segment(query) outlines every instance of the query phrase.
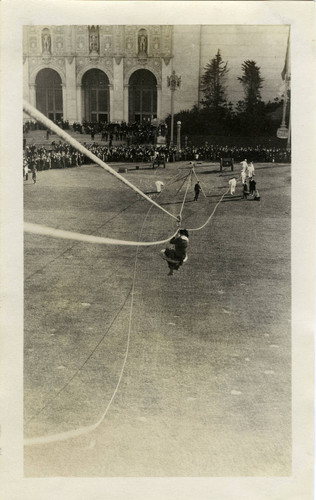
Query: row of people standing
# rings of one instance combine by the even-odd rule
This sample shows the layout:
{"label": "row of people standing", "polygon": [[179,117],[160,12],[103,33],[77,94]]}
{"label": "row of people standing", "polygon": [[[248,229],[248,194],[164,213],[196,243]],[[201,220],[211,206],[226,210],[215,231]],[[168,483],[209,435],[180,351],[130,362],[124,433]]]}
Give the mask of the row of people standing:
{"label": "row of people standing", "polygon": [[260,197],[256,184],[257,184],[254,178],[255,174],[255,170],[252,160],[248,165],[247,159],[240,162],[241,166],[241,171],[239,179],[237,179],[234,177],[229,180],[230,192],[231,196],[235,194],[238,180],[240,179],[242,186],[242,199],[248,199],[248,196],[252,196],[254,200],[259,201]]}

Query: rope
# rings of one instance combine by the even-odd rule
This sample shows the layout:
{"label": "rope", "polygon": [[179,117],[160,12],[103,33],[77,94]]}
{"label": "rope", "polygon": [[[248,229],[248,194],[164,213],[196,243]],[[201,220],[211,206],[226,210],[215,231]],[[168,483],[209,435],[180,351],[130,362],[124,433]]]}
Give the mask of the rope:
{"label": "rope", "polygon": [[[67,440],[76,437],[89,433],[99,427],[105,418],[108,411],[118,391],[123,375],[128,355],[131,335],[131,326],[133,306],[136,275],[138,254],[139,248],[137,248],[135,258],[132,286],[120,310],[117,314],[109,328],[111,327],[124,306],[129,295],[131,295],[131,300],[126,348],[123,363],[117,384],[108,404],[107,404],[106,408],[100,418],[97,422],[89,426],[82,427],[61,433],[45,436],[24,439],[24,446],[32,446]],[[57,393],[60,394],[83,367],[103,340],[106,334],[102,338],[89,356],[77,371],[68,383]],[[142,231],[149,211],[144,220],[140,233],[140,235]],[[37,415],[45,408],[44,406]]]}
{"label": "rope", "polygon": [[220,199],[215,206],[211,214],[203,225],[197,228],[193,228],[187,230],[189,231],[197,231],[202,229],[209,223],[213,216],[218,206],[221,202],[226,194],[228,193],[229,189],[223,193],[223,194]]}
{"label": "rope", "polygon": [[180,211],[179,216],[179,217],[181,221],[181,217],[184,206],[185,201],[190,184],[191,183],[192,171],[191,171],[188,176],[188,182],[184,197]]}
{"label": "rope", "polygon": [[42,123],[46,127],[53,131],[60,137],[69,143],[75,148],[88,157],[94,162],[132,189],[145,199],[166,213],[173,218],[177,220],[177,217],[169,212],[158,204],[139,189],[104,162],[67,133],[61,129],[55,124],[25,100],[23,102],[23,109],[29,116]]}
{"label": "rope", "polygon": [[[98,244],[104,244],[124,246],[151,246],[158,245],[166,243],[178,233],[176,232],[170,236],[166,239],[158,241],[153,242],[149,242],[129,241],[91,235],[74,232],[52,228],[44,226],[37,224],[24,222],[24,231],[29,233],[36,234],[58,238],[62,239],[66,239],[89,243]],[[176,178],[181,174],[178,172],[166,185],[176,182]],[[178,224],[179,222],[179,217],[180,216],[176,217]]]}
{"label": "rope", "polygon": [[160,245],[168,242],[176,233],[163,240],[151,242],[145,242],[129,241],[97,236],[90,235],[73,232],[65,230],[56,229],[36,224],[24,222],[24,231],[29,233],[47,236],[57,238],[73,240],[89,243],[98,244],[103,244],[125,246],[149,246]]}
{"label": "rope", "polygon": [[[90,354],[67,383],[59,390],[55,397],[45,404],[36,415],[37,416],[65,389],[82,369],[87,362],[92,356],[102,342],[126,303],[128,297],[131,295],[131,301],[128,330],[126,351],[121,371],[116,387],[108,404],[100,419],[95,423],[91,425],[52,435],[29,438],[24,439],[24,446],[30,446],[46,444],[67,440],[76,437],[89,433],[96,429],[103,421],[115,397],[122,379],[129,351],[133,305],[138,255],[139,251],[139,247],[137,247],[135,258],[135,260],[132,287],[119,311],[118,312],[105,333]],[[139,235],[141,235],[146,220],[152,207],[151,205],[144,219]],[[166,184],[172,184],[179,173]],[[31,421],[35,417],[31,417],[27,422]]]}
{"label": "rope", "polygon": [[131,293],[132,288],[128,293],[123,303],[114,317],[109,326],[105,332],[92,350],[84,361],[70,378],[53,397],[44,404],[37,413],[34,413],[25,423],[27,424],[33,420],[37,417],[64,391],[83,368],[96,351],[103,341],[107,334],[110,330],[127,302],[127,300]]}

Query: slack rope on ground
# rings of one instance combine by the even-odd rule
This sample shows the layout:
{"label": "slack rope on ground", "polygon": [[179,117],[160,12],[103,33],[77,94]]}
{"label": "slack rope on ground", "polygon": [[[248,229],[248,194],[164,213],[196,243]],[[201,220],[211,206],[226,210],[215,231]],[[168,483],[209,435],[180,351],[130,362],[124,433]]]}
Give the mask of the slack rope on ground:
{"label": "slack rope on ground", "polygon": [[[60,433],[29,438],[25,438],[23,442],[24,446],[28,446],[45,445],[51,443],[63,441],[84,435],[90,433],[98,428],[104,420],[111,405],[118,391],[123,375],[128,355],[131,333],[131,327],[133,307],[137,264],[139,248],[137,247],[136,251],[133,276],[132,287],[119,311],[110,326],[111,327],[123,308],[129,295],[131,295],[131,301],[126,349],[123,364],[120,373],[119,378],[112,396],[103,413],[97,422],[88,426],[81,427]],[[99,342],[69,381],[68,381],[58,393],[58,395],[67,387],[73,379],[82,369],[104,339],[105,335],[104,334]],[[151,205],[144,219],[140,232],[141,235],[146,220],[153,205]],[[52,401],[48,401],[36,415],[38,416]],[[167,183],[172,184],[178,175],[178,174]]]}
{"label": "slack rope on ground", "polygon": [[48,128],[70,144],[86,156],[90,158],[93,162],[97,164],[136,192],[145,199],[170,216],[175,219],[177,219],[177,217],[166,210],[126,179],[95,155],[87,149],[84,146],[55,124],[29,103],[24,100],[23,103],[23,109],[29,116],[37,121],[41,122],[44,126]]}

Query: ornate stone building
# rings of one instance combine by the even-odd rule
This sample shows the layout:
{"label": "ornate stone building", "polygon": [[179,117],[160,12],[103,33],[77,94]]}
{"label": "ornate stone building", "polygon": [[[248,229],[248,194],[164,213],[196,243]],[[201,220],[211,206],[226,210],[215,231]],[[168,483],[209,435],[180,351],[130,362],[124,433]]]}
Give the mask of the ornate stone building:
{"label": "ornate stone building", "polygon": [[[271,64],[266,64],[268,71],[280,76],[285,54],[287,33],[283,27],[270,27],[258,34],[258,27],[228,27],[190,25],[186,26],[148,25],[57,26],[25,26],[23,40],[24,98],[50,118],[55,119],[62,117],[70,122],[86,120],[99,121],[137,121],[148,122],[154,118],[163,119],[170,111],[170,101],[171,95],[168,80],[174,69],[181,77],[181,88],[174,93],[175,112],[198,105],[201,98],[200,81],[203,68],[220,47],[224,61],[231,57],[234,65],[231,86],[233,93],[237,83],[237,64],[239,69],[243,60],[251,58],[254,45],[256,50],[255,56],[260,57],[265,41],[269,39],[269,49],[276,49],[271,56]],[[239,49],[238,58],[234,52],[239,42],[244,48],[248,39],[248,51]],[[274,38],[267,38],[273,29]],[[231,48],[227,51],[227,39]]]}

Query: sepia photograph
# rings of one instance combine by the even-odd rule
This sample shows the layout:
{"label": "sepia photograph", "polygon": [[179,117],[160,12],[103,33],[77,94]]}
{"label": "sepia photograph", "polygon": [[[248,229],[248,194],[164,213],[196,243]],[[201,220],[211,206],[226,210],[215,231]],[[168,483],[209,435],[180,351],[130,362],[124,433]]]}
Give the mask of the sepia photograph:
{"label": "sepia photograph", "polygon": [[[316,63],[311,54],[313,21],[302,40],[297,36],[306,16],[294,20],[295,2],[283,2],[284,9],[259,2],[195,2],[173,2],[134,2],[134,9],[125,2],[68,2],[64,4],[50,2],[31,3],[32,17],[26,8],[19,22],[18,56],[12,58],[20,83],[14,123],[8,130],[14,134],[16,194],[15,232],[16,270],[16,327],[7,352],[17,349],[15,397],[18,403],[17,432],[19,475],[29,488],[17,496],[9,487],[6,498],[105,498],[99,491],[65,493],[64,481],[115,481],[115,491],[109,490],[106,498],[189,499],[312,499],[312,439],[305,438],[313,432],[313,284],[305,279],[313,242],[314,172],[309,172],[316,147],[301,151],[310,139],[315,106],[306,89],[297,91],[298,55],[305,46],[307,63]],[[153,480],[141,493],[130,486],[126,497],[124,478],[138,485],[142,479]],[[190,478],[209,486],[193,493],[183,485]],[[40,481],[43,496],[28,496],[35,481]],[[236,17],[221,15],[226,3],[236,10]],[[309,109],[303,140],[300,116]],[[173,481],[166,491],[159,489],[160,479]],[[303,460],[303,471],[297,486],[297,465]],[[159,11],[159,5],[171,9],[171,17]],[[295,245],[308,233],[304,248]],[[303,2],[305,15],[314,11]],[[247,485],[238,490],[236,478]],[[218,490],[224,478],[225,491]],[[20,333],[15,348],[12,340]],[[10,172],[14,165],[3,165]]]}

